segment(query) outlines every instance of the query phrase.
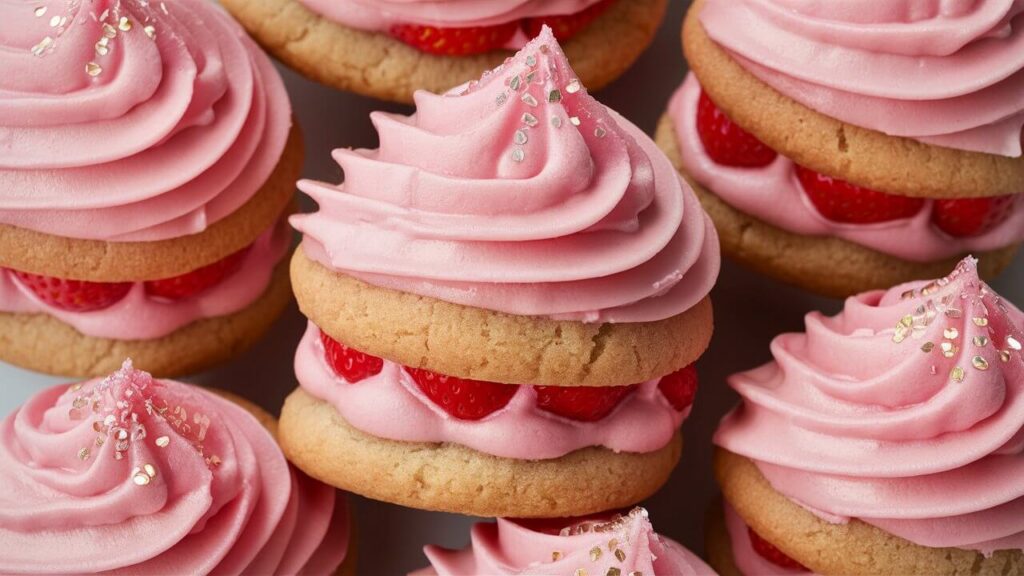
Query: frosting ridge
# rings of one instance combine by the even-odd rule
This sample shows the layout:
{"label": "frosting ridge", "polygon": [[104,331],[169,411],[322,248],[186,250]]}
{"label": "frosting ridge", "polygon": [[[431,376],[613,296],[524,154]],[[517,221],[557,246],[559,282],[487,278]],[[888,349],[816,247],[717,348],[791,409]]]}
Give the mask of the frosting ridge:
{"label": "frosting ridge", "polygon": [[[344,498],[337,497],[334,489],[306,478],[288,465],[270,434],[244,409],[211,393],[171,381],[155,380],[126,361],[124,368],[105,379],[47,389],[33,397],[0,425],[0,482],[6,488],[0,496],[0,543],[5,551],[0,563],[3,573],[75,573],[92,572],[146,574],[173,573],[280,573],[330,565],[322,574],[333,573],[346,554],[347,516]],[[327,533],[340,538],[327,544]]]}
{"label": "frosting ridge", "polygon": [[482,78],[443,95],[417,92],[415,116],[372,115],[382,143],[379,150],[336,150],[335,157],[345,172],[345,182],[337,187],[303,180],[298,186],[319,204],[319,212],[294,216],[291,223],[304,234],[303,249],[317,262],[372,284],[472,306],[516,314],[620,322],[658,320],[683,312],[705,298],[718,274],[717,234],[697,200],[653,143],[638,129],[591,98],[578,81],[549,29],[511,60]]}
{"label": "frosting ridge", "polygon": [[213,4],[199,0],[154,4],[133,0],[74,3],[50,0],[34,4],[5,4],[0,11],[5,30],[5,50],[0,50],[0,65],[6,71],[0,85],[0,223],[56,235],[110,241],[154,241],[200,232],[246,203],[266,181],[281,156],[290,126],[290,106],[281,80],[268,59],[231,19]]}
{"label": "frosting ridge", "polygon": [[806,317],[806,333],[782,334],[772,342],[773,363],[730,377],[730,385],[742,395],[743,405],[725,417],[714,441],[725,449],[752,459],[774,488],[793,500],[834,519],[856,518],[923,546],[968,548],[985,552],[1024,548],[1024,489],[1017,480],[1024,471],[1024,360],[1021,349],[1024,313],[992,292],[977,276],[976,261],[967,258],[950,276],[934,282],[919,282],[851,297],[840,314],[830,318],[814,312]]}

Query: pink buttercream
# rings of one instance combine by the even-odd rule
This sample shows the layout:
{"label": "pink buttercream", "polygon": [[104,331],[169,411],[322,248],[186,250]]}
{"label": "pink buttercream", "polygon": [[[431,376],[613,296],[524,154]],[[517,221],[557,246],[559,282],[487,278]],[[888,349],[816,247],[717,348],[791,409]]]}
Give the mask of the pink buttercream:
{"label": "pink buttercream", "polygon": [[345,501],[334,489],[309,478],[289,466],[270,433],[246,410],[209,392],[176,382],[153,380],[148,374],[132,369],[129,360],[120,371],[105,379],[43,390],[5,420],[0,428],[0,563],[1,573],[60,574],[87,573],[122,574],[333,574],[347,553],[348,521]]}
{"label": "pink buttercream", "polygon": [[239,265],[238,270],[224,280],[195,296],[181,300],[173,301],[147,295],[143,281],[135,283],[125,297],[110,307],[90,312],[79,312],[64,310],[42,301],[19,281],[11,270],[0,268],[0,312],[30,314],[45,313],[71,326],[83,334],[99,338],[126,340],[143,340],[160,338],[198,320],[229,315],[242,310],[257,300],[268,287],[275,267],[287,253],[291,242],[291,230],[283,219],[280,224],[263,233],[248,250]]}
{"label": "pink buttercream", "polygon": [[967,259],[948,277],[933,283],[919,282],[848,298],[843,312],[832,318],[813,312],[806,317],[806,333],[783,334],[772,342],[773,363],[730,377],[730,384],[743,398],[743,404],[724,419],[714,441],[730,451],[751,458],[776,490],[832,521],[857,518],[922,546],[970,548],[988,553],[998,549],[1024,549],[1024,395],[1024,358],[1020,349],[1024,339],[1024,313],[992,292],[978,277],[975,260]]}
{"label": "pink buttercream", "polygon": [[418,112],[410,117],[378,113],[371,117],[381,136],[379,150],[336,150],[334,156],[345,171],[345,184],[335,186],[303,180],[298,186],[320,204],[320,212],[294,216],[291,221],[304,235],[304,252],[326,266],[377,285],[467,305],[515,314],[617,322],[658,320],[681,313],[707,296],[719,272],[718,239],[707,215],[665,157],[640,130],[590,97],[581,87],[550,30],[546,30],[514,58],[478,81],[441,96],[421,91],[416,94]]}
{"label": "pink buttercream", "polygon": [[747,526],[742,519],[729,504],[725,502],[724,507],[725,521],[735,564],[742,576],[797,575],[814,575],[815,573],[802,570],[797,570],[781,567],[760,556],[754,549],[750,537]]}
{"label": "pink buttercream", "polygon": [[354,384],[349,383],[333,371],[327,363],[318,328],[310,322],[295,357],[295,372],[301,387],[311,395],[332,404],[346,422],[365,433],[397,441],[459,444],[498,457],[531,460],[553,459],[589,446],[603,446],[617,452],[648,453],[664,448],[692,410],[688,407],[682,413],[671,406],[658,389],[659,380],[644,382],[623,400],[610,415],[597,422],[574,421],[539,409],[536,405],[536,393],[531,386],[520,386],[508,405],[479,421],[461,420],[453,417],[425,396],[402,366],[386,360],[380,373]]}
{"label": "pink buttercream", "polygon": [[[615,568],[622,574],[639,573],[648,576],[712,576],[716,573],[695,555],[674,541],[656,534],[645,510],[638,507],[627,515],[604,521],[587,521],[568,526],[559,532],[532,528],[510,520],[498,518],[497,523],[480,523],[472,526],[470,547],[460,552],[429,545],[424,550],[432,566],[416,572],[412,576],[456,576],[541,574],[552,576],[587,574],[600,575],[611,574]],[[597,548],[601,554],[592,553]]]}
{"label": "pink buttercream", "polygon": [[783,94],[819,112],[857,126],[953,148],[1020,157],[1024,121],[1024,0],[894,0],[883,2],[860,0],[838,4],[809,0],[708,0],[699,17],[709,36],[733,55],[747,70]]}
{"label": "pink buttercream", "polygon": [[1011,217],[983,234],[967,237],[951,237],[932,223],[934,201],[926,200],[920,212],[912,218],[867,225],[833,222],[822,216],[807,197],[797,176],[795,163],[780,154],[772,164],[762,168],[739,168],[720,165],[708,156],[697,131],[696,120],[701,88],[695,76],[691,73],[669,103],[669,113],[673,121],[685,171],[689,176],[737,209],[772,225],[800,235],[837,237],[908,261],[927,262],[957,256],[965,253],[995,250],[1024,241],[1024,193],[1014,200]]}
{"label": "pink buttercream", "polygon": [[183,0],[162,3],[137,0],[97,0],[89,2],[46,1],[0,3],[0,150],[0,223],[62,236],[113,241],[152,241],[198,233],[239,208],[261,188],[280,158],[290,127],[290,106],[281,80],[268,59],[230,18],[206,0]]}

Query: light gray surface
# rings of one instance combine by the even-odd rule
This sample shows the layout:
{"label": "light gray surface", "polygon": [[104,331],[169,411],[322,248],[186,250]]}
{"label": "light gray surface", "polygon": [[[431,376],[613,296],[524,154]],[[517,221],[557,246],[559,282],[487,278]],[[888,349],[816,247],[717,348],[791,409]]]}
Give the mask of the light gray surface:
{"label": "light gray surface", "polygon": [[[836,311],[840,302],[809,296],[726,263],[714,296],[717,329],[711,349],[699,363],[701,385],[694,414],[684,425],[686,441],[682,462],[665,488],[646,503],[658,530],[700,553],[703,549],[703,517],[716,492],[710,470],[712,432],[719,419],[736,400],[723,381],[732,372],[756,366],[769,358],[768,343],[777,332],[801,329],[803,314],[814,309]],[[425,564],[420,549],[426,542],[461,548],[468,542],[468,527],[474,520],[458,516],[415,511],[353,497],[359,536],[360,575],[399,575]],[[306,139],[307,153],[305,176],[335,182],[341,179],[340,169],[332,161],[328,151],[339,146],[374,147],[377,139],[367,116],[373,110],[408,111],[408,109],[326,89],[285,70],[285,77]],[[685,74],[678,33],[686,3],[674,0],[656,43],[630,72],[596,97],[651,133],[671,94]],[[293,306],[268,338],[234,364],[188,380],[213,384],[246,395],[276,413],[285,395],[295,386],[291,361],[305,322]],[[29,373],[0,363],[0,414],[7,414],[41,387],[65,380]],[[1010,271],[993,284],[996,290],[1019,305],[1024,305],[1024,258],[1018,257]]]}

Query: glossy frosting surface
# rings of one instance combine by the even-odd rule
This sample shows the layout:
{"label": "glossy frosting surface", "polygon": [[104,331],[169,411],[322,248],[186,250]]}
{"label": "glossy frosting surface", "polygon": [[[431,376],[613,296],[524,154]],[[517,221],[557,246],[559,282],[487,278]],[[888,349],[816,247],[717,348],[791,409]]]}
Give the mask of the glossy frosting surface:
{"label": "glossy frosting surface", "polygon": [[470,548],[459,551],[446,550],[435,546],[426,546],[425,552],[432,566],[414,573],[415,576],[454,576],[542,574],[553,576],[574,576],[582,573],[598,575],[614,573],[614,568],[624,575],[636,572],[656,576],[682,576],[715,575],[714,571],[696,556],[677,543],[656,534],[645,509],[637,508],[625,516],[619,516],[611,520],[588,520],[563,528],[565,521],[551,520],[527,525],[500,518],[496,523],[480,523],[472,527]]}
{"label": "glossy frosting surface", "polygon": [[952,148],[1019,157],[1024,119],[1024,0],[859,0],[838,3],[813,0],[708,0],[699,17],[707,33],[750,72],[785,95],[821,113],[855,125]]}
{"label": "glossy frosting surface", "polygon": [[592,321],[623,322],[657,320],[679,314],[705,298],[714,283],[720,266],[716,232],[695,197],[648,136],[586,94],[548,29],[511,60],[483,78],[444,95],[417,92],[417,113],[409,117],[377,113],[372,116],[382,144],[378,150],[336,150],[334,156],[345,172],[345,182],[338,187],[304,180],[299,186],[319,204],[319,212],[292,217],[293,225],[304,233],[303,250],[319,263],[376,285],[466,305],[510,313]]}
{"label": "glossy frosting surface", "polygon": [[161,338],[193,322],[204,319],[230,315],[245,308],[260,298],[269,286],[275,268],[288,252],[292,239],[291,229],[283,219],[278,225],[263,233],[247,250],[236,271],[217,284],[193,296],[180,300],[169,300],[147,294],[144,281],[135,283],[124,298],[107,308],[85,312],[68,311],[43,301],[22,283],[11,270],[0,268],[0,312],[24,314],[47,314],[74,328],[80,333],[97,338],[124,340],[144,340]]}
{"label": "glossy frosting surface", "polygon": [[696,126],[697,111],[701,88],[692,72],[670,101],[669,113],[674,122],[676,139],[680,147],[683,167],[689,176],[735,208],[762,221],[790,232],[802,235],[837,237],[911,262],[929,262],[972,252],[992,251],[1024,241],[1024,194],[1019,194],[1014,202],[1011,215],[1003,222],[982,234],[968,237],[951,237],[932,223],[932,215],[935,204],[933,200],[925,200],[924,206],[914,217],[875,224],[849,224],[830,221],[821,214],[806,195],[797,176],[795,163],[779,154],[773,163],[763,168],[738,168],[718,164],[706,153]]}
{"label": "glossy frosting surface", "polygon": [[231,402],[201,389],[170,381],[155,380],[126,363],[122,370],[105,379],[44,389],[0,424],[0,486],[0,571],[7,573],[63,574],[80,573],[131,574],[333,574],[347,552],[348,522],[345,500],[334,489],[309,479],[289,466],[269,432],[249,413]]}
{"label": "glossy frosting surface", "polygon": [[310,323],[296,354],[295,369],[300,386],[311,395],[331,404],[346,422],[365,433],[378,437],[407,442],[453,443],[499,457],[528,460],[539,460],[557,458],[582,448],[602,446],[617,452],[648,453],[666,446],[691,411],[689,407],[680,412],[673,408],[658,389],[659,379],[645,382],[623,400],[609,415],[597,422],[576,421],[541,410],[536,404],[536,393],[531,386],[521,386],[508,405],[479,421],[460,420],[452,416],[425,395],[402,366],[386,360],[381,373],[351,384],[333,371],[327,363],[317,327]]}
{"label": "glossy frosting surface", "polygon": [[0,223],[61,236],[112,241],[146,241],[173,238],[200,232],[239,208],[260,189],[280,158],[290,127],[290,105],[281,80],[268,59],[224,12],[206,0],[183,0],[151,3],[138,0],[98,0],[87,2],[46,1],[0,3],[0,148]]}
{"label": "glossy frosting surface", "polygon": [[854,517],[922,546],[967,548],[987,552],[1002,549],[1024,549],[1024,389],[1024,313],[992,292],[978,277],[975,260],[967,259],[949,276],[935,282],[920,282],[851,297],[836,317],[812,313],[806,317],[806,332],[779,335],[771,345],[774,362],[730,378],[730,384],[743,398],[741,406],[725,417],[715,437],[716,444],[753,460],[776,490],[832,522]]}

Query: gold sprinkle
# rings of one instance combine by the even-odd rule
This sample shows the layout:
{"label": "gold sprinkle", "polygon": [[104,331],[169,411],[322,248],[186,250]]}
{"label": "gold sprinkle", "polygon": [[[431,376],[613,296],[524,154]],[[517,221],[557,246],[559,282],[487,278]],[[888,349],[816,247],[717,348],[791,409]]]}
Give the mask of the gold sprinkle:
{"label": "gold sprinkle", "polygon": [[953,368],[950,374],[950,379],[958,383],[963,381],[965,374],[963,368],[959,367]]}
{"label": "gold sprinkle", "polygon": [[544,54],[549,54],[550,52],[550,47],[546,44],[542,44],[540,47],[540,52]]}
{"label": "gold sprinkle", "polygon": [[92,426],[94,431],[99,432],[103,432],[104,428],[105,428],[102,422],[100,421],[95,421]]}
{"label": "gold sprinkle", "polygon": [[155,439],[155,443],[158,447],[163,448],[167,447],[169,444],[169,436],[162,436]]}
{"label": "gold sprinkle", "polygon": [[607,544],[608,550],[611,551],[615,550],[618,546],[618,540],[613,538]]}
{"label": "gold sprinkle", "polygon": [[513,90],[518,91],[521,86],[521,77],[517,75],[510,80],[509,86]]}
{"label": "gold sprinkle", "polygon": [[157,475],[157,469],[151,464],[146,463],[143,467],[143,469],[147,475],[151,478],[155,478]]}
{"label": "gold sprinkle", "polygon": [[603,127],[599,126],[595,129],[594,135],[598,138],[604,138],[607,134],[606,130]]}
{"label": "gold sprinkle", "polygon": [[91,77],[95,77],[101,74],[102,70],[101,66],[94,62],[90,62],[86,64],[85,70],[87,74]]}
{"label": "gold sprinkle", "polygon": [[127,32],[131,30],[132,26],[132,22],[126,17],[122,16],[118,22],[118,28],[122,31]]}
{"label": "gold sprinkle", "polygon": [[956,353],[958,349],[952,343],[948,342],[942,342],[940,345],[944,357],[948,358],[952,358]]}
{"label": "gold sprinkle", "polygon": [[552,89],[548,94],[548,102],[553,103],[557,103],[562,100],[562,96],[561,91],[557,89]]}
{"label": "gold sprinkle", "polygon": [[136,469],[133,473],[132,479],[134,484],[138,486],[145,486],[151,483],[151,477],[144,473]]}
{"label": "gold sprinkle", "polygon": [[931,352],[934,348],[934,343],[930,342],[926,342],[922,345],[921,350],[926,353],[927,353]]}
{"label": "gold sprinkle", "polygon": [[1007,350],[1002,350],[1004,351],[1000,351],[1000,357],[1001,361],[1005,363],[1010,361],[1010,352]]}
{"label": "gold sprinkle", "polygon": [[522,145],[526,144],[528,141],[528,136],[525,131],[520,129],[515,131],[513,140],[515,144]]}
{"label": "gold sprinkle", "polygon": [[951,340],[955,340],[959,335],[958,329],[950,327],[952,328],[946,328],[943,333],[944,338]]}
{"label": "gold sprinkle", "polygon": [[146,25],[143,29],[144,33],[151,39],[155,39],[156,32],[155,27],[151,25]]}
{"label": "gold sprinkle", "polygon": [[587,576],[587,573],[585,569],[581,568],[579,568],[574,572],[574,576]]}
{"label": "gold sprinkle", "polygon": [[978,347],[984,347],[988,345],[990,341],[986,336],[974,336],[973,341],[974,345]]}
{"label": "gold sprinkle", "polygon": [[581,122],[579,118],[575,116],[569,118],[571,124],[575,126],[580,126]]}
{"label": "gold sprinkle", "polygon": [[534,55],[531,55],[527,56],[526,61],[527,65],[532,67],[537,65],[537,60],[535,56]]}
{"label": "gold sprinkle", "polygon": [[512,151],[511,157],[514,162],[520,163],[524,161],[525,157],[525,152],[521,148],[517,148]]}
{"label": "gold sprinkle", "polygon": [[497,96],[496,99],[496,103],[499,107],[503,105],[507,102],[508,98],[508,94],[507,92],[503,92]]}
{"label": "gold sprinkle", "polygon": [[529,93],[524,93],[521,98],[521,101],[529,106],[534,107],[538,106],[539,103],[533,95]]}
{"label": "gold sprinkle", "polygon": [[619,568],[615,567],[609,567],[606,573],[606,576],[621,576],[621,571]]}
{"label": "gold sprinkle", "polygon": [[69,391],[74,392],[80,391],[82,387],[82,383],[76,383],[69,388]]}
{"label": "gold sprinkle", "polygon": [[[101,41],[96,43],[94,48],[97,55],[102,56],[106,56],[109,52],[109,47],[107,42]],[[105,37],[103,40],[107,40]]]}
{"label": "gold sprinkle", "polygon": [[526,76],[525,80],[527,84],[531,83],[535,80],[537,76],[537,72],[531,72],[526,75]]}
{"label": "gold sprinkle", "polygon": [[59,15],[55,15],[50,19],[49,24],[50,27],[55,27],[59,26],[61,21],[61,17]]}
{"label": "gold sprinkle", "polygon": [[524,113],[522,117],[522,122],[528,126],[533,127],[537,126],[539,122],[537,118],[533,115],[529,113]]}
{"label": "gold sprinkle", "polygon": [[975,355],[972,360],[972,366],[978,370],[983,371],[988,370],[989,364],[985,358]]}
{"label": "gold sprinkle", "polygon": [[102,27],[102,32],[103,36],[109,39],[113,39],[117,33],[116,29],[108,23],[104,23]]}
{"label": "gold sprinkle", "polygon": [[988,326],[988,319],[984,317],[976,317],[972,318],[972,320],[977,327],[983,327]]}
{"label": "gold sprinkle", "polygon": [[102,436],[98,436],[95,440],[95,443],[97,447],[101,447],[105,444],[105,440]]}
{"label": "gold sprinkle", "polygon": [[901,324],[898,324],[895,330],[892,340],[895,343],[900,343],[905,340],[909,332],[907,328]]}
{"label": "gold sprinkle", "polygon": [[215,455],[211,457],[208,460],[209,465],[213,466],[214,467],[218,467],[222,462],[222,460],[217,456]]}
{"label": "gold sprinkle", "polygon": [[616,558],[619,562],[624,562],[626,558],[626,555],[624,551],[620,549],[616,549],[614,553],[614,554]]}
{"label": "gold sprinkle", "polygon": [[900,321],[900,325],[901,324],[906,327],[911,327],[913,324],[913,316],[909,315],[905,315]]}
{"label": "gold sprinkle", "polygon": [[116,438],[123,441],[128,439],[128,435],[127,431],[123,429],[119,429],[116,434]]}
{"label": "gold sprinkle", "polygon": [[551,123],[553,127],[557,128],[561,128],[562,124],[562,118],[557,116],[553,116],[551,119]]}
{"label": "gold sprinkle", "polygon": [[41,6],[36,8],[35,7],[34,14],[36,17],[40,17],[44,16],[47,11],[47,7],[45,6]]}
{"label": "gold sprinkle", "polygon": [[78,458],[83,461],[88,460],[91,454],[90,448],[86,447],[82,448],[78,451]]}
{"label": "gold sprinkle", "polygon": [[903,300],[910,299],[914,298],[915,294],[915,292],[912,288],[911,290],[904,291],[901,295],[901,299]]}
{"label": "gold sprinkle", "polygon": [[950,318],[957,319],[962,318],[962,311],[958,309],[953,308],[949,308],[945,311],[945,315]]}
{"label": "gold sprinkle", "polygon": [[628,576],[643,576],[643,573],[640,571],[631,571]]}
{"label": "gold sprinkle", "polygon": [[558,551],[553,551],[552,554],[552,562],[556,562],[559,561],[562,557],[562,552]]}
{"label": "gold sprinkle", "polygon": [[1022,351],[1022,343],[1012,336],[1007,336],[1005,340],[1006,344],[1009,349],[1016,351]]}
{"label": "gold sprinkle", "polygon": [[582,89],[582,85],[578,79],[574,79],[567,84],[565,88],[566,92],[570,94],[576,94]]}
{"label": "gold sprinkle", "polygon": [[600,559],[602,555],[602,551],[600,547],[596,546],[590,550],[590,557],[592,562],[596,562]]}

